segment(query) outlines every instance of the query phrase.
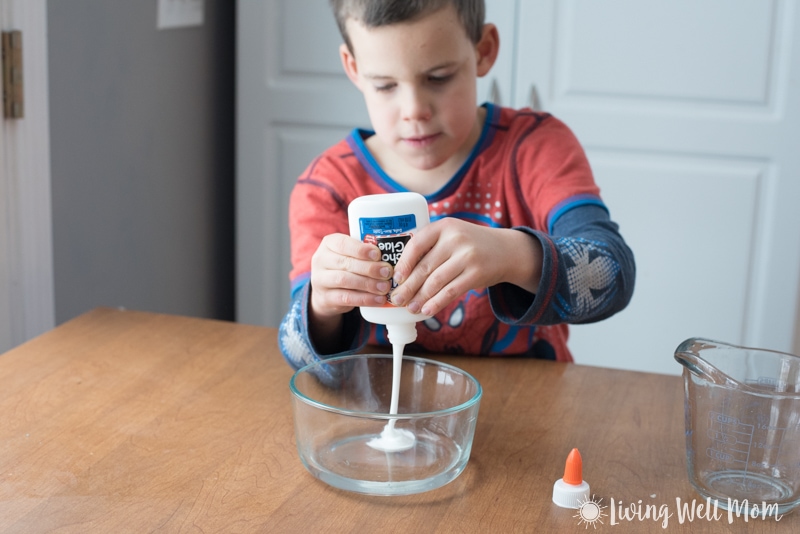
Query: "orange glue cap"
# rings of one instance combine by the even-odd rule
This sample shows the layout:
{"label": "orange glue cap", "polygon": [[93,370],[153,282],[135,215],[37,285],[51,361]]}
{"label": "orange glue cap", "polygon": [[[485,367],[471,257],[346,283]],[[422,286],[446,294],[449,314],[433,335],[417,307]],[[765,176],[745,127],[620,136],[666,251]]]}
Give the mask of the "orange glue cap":
{"label": "orange glue cap", "polygon": [[590,493],[590,489],[589,484],[582,480],[582,458],[577,448],[573,448],[567,458],[565,466],[564,476],[555,482],[553,490],[553,502],[559,506],[569,508],[578,509],[582,503],[588,501]]}

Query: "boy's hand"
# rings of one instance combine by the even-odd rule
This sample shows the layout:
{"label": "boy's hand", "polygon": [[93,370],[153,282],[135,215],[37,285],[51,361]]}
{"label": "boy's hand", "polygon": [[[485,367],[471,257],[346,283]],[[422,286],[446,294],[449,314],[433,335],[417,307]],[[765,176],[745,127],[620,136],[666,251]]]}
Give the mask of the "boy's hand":
{"label": "boy's hand", "polygon": [[411,312],[434,315],[471,289],[490,287],[502,282],[513,283],[534,294],[541,276],[542,252],[539,240],[518,230],[486,227],[453,218],[443,218],[421,229],[410,239],[394,270],[394,280],[399,286],[392,292],[391,299],[397,306],[406,305]]}
{"label": "boy's hand", "polygon": [[363,243],[345,234],[332,234],[323,238],[311,261],[311,310],[315,319],[323,321],[337,317],[359,306],[376,306],[386,302],[386,295],[391,287],[392,269],[390,263],[380,262],[380,252],[377,246]]}

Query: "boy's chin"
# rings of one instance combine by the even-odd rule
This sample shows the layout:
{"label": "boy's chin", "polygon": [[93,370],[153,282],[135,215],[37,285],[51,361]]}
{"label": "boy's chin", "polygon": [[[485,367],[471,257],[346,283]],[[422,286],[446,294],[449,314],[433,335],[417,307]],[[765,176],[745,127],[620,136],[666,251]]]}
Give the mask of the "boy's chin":
{"label": "boy's chin", "polygon": [[434,171],[446,164],[449,160],[449,158],[403,158],[406,165],[411,168],[411,170],[423,172]]}
{"label": "boy's chin", "polygon": [[404,150],[398,151],[398,154],[406,166],[410,167],[414,170],[423,171],[429,171],[434,170],[448,163],[455,156],[447,151],[443,151],[440,146],[438,151],[434,149],[424,150],[408,150],[406,146]]}

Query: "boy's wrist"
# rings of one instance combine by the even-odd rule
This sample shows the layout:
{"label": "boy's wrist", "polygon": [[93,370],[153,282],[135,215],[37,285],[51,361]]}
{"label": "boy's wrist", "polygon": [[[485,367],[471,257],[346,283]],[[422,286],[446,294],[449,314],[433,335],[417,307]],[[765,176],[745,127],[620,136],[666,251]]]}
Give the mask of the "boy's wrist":
{"label": "boy's wrist", "polygon": [[338,346],[338,342],[343,325],[343,314],[335,313],[331,314],[322,312],[314,305],[313,290],[309,302],[307,314],[309,338],[319,354],[325,354],[337,352]]}
{"label": "boy's wrist", "polygon": [[543,251],[541,242],[536,236],[519,229],[508,229],[507,234],[509,254],[504,262],[507,268],[504,281],[517,286],[531,293],[536,293],[542,274]]}

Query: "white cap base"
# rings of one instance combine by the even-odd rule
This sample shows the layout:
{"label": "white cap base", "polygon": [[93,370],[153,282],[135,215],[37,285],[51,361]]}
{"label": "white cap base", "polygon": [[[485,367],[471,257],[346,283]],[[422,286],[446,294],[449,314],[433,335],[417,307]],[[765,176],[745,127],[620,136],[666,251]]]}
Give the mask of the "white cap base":
{"label": "white cap base", "polygon": [[589,500],[590,496],[590,485],[584,481],[577,485],[567,484],[561,478],[555,482],[553,490],[553,502],[561,507],[566,508],[578,509],[585,502]]}

